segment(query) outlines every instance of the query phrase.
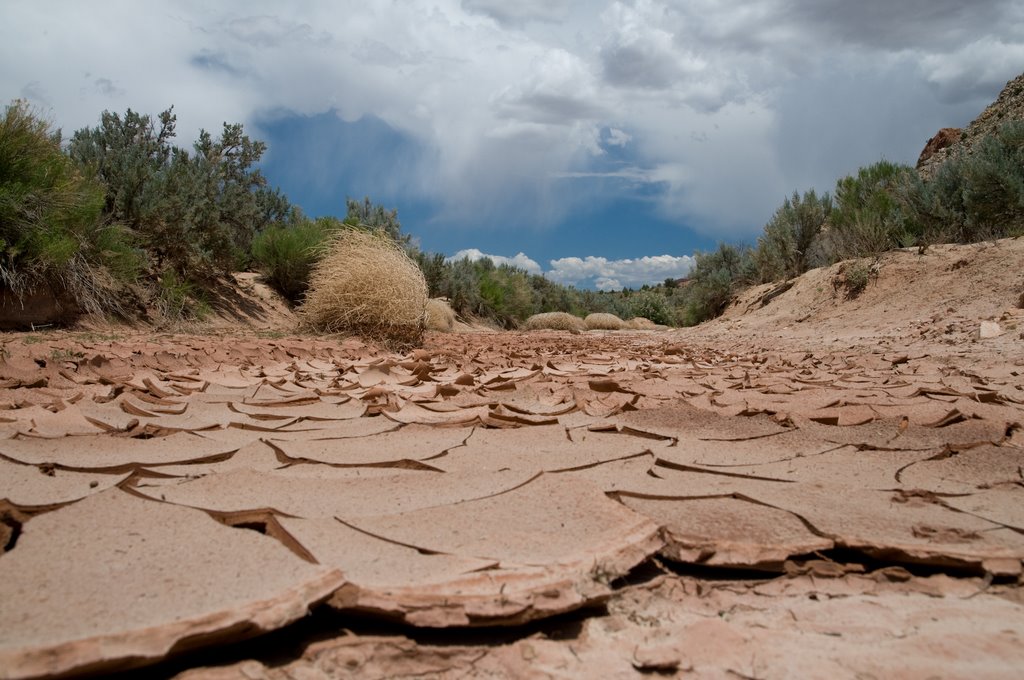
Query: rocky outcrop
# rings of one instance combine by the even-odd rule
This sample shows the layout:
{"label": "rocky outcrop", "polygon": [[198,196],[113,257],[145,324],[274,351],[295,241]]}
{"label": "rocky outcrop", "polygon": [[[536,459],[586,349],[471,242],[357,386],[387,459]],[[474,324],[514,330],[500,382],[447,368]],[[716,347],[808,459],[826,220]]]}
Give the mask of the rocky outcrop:
{"label": "rocky outcrop", "polygon": [[932,158],[938,152],[948,148],[959,142],[964,131],[959,128],[941,128],[926,144],[917,161],[917,167],[919,168]]}
{"label": "rocky outcrop", "polygon": [[927,179],[933,176],[946,159],[959,153],[970,153],[974,144],[1000,127],[1007,122],[1024,120],[1024,73],[1008,82],[996,100],[991,104],[972,122],[965,129],[951,128],[943,128],[927,142],[919,157],[916,167],[923,178]]}

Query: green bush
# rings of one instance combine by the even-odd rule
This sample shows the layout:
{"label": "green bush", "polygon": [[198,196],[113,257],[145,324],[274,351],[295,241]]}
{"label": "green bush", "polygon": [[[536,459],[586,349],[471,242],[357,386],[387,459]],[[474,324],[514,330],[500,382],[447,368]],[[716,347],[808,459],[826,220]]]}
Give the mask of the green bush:
{"label": "green bush", "polygon": [[209,310],[208,306],[202,298],[197,287],[188,280],[180,277],[172,268],[164,271],[158,280],[157,291],[157,307],[164,318],[173,322],[188,320],[200,320],[208,314]]}
{"label": "green bush", "polygon": [[252,260],[256,269],[262,273],[268,283],[292,303],[298,303],[308,288],[311,274],[316,263],[323,254],[325,246],[336,231],[344,225],[335,218],[323,217],[312,220],[299,216],[291,222],[271,225],[256,236],[252,245]]}
{"label": "green bush", "polygon": [[853,299],[860,295],[866,288],[874,273],[870,262],[862,260],[857,260],[843,266],[842,275],[842,282],[848,299]]}
{"label": "green bush", "polygon": [[784,202],[764,228],[764,232],[758,241],[758,254],[756,258],[760,278],[765,281],[791,278],[823,263],[824,256],[815,247],[818,243],[818,238],[832,211],[832,199],[827,193],[820,197],[812,190],[801,195],[797,191]]}
{"label": "green bush", "polygon": [[226,272],[247,262],[253,235],[268,225],[285,218],[290,208],[282,194],[267,187],[267,182],[256,167],[267,146],[246,136],[240,124],[225,124],[218,139],[202,130],[191,152],[172,145],[176,121],[171,108],[161,113],[157,120],[129,109],[123,117],[109,111],[102,114],[99,126],[76,131],[68,148],[73,160],[87,168],[105,185],[104,211],[112,220],[128,226],[152,255],[160,272],[170,266],[180,274],[195,279],[209,273]]}
{"label": "green bush", "polygon": [[[697,253],[695,266],[690,278],[690,283],[684,290],[684,302],[681,321],[683,325],[692,326],[717,316],[724,310],[737,289],[749,283],[748,276],[752,269],[753,253],[749,248],[739,248],[726,244],[720,244],[718,250],[708,253]],[[636,316],[647,316],[642,313]]]}
{"label": "green bush", "polygon": [[1024,234],[1024,121],[1014,121],[1005,124],[995,132],[980,140],[969,153],[962,152],[946,160],[929,181],[913,176],[900,191],[898,196],[907,208],[916,234],[922,245],[941,242],[969,243],[987,239]]}
{"label": "green bush", "polygon": [[15,101],[6,108],[0,124],[0,286],[19,296],[41,288],[81,309],[94,312],[118,311],[120,305],[116,289],[118,282],[132,279],[139,269],[139,256],[126,232],[118,226],[105,223],[102,217],[104,190],[102,186],[85,176],[61,149],[59,132],[54,132],[49,123],[22,101]]}
{"label": "green bush", "polygon": [[966,242],[1006,236],[1020,231],[1024,225],[1024,121],[1015,121],[1003,125],[997,132],[982,139],[967,158],[962,159],[964,184],[963,193],[963,203],[966,213],[965,232],[959,235],[961,240]]}
{"label": "green bush", "polygon": [[631,296],[629,302],[629,312],[624,315],[628,318],[643,317],[658,325],[673,326],[678,322],[665,296],[651,290],[646,290]]}
{"label": "green bush", "polygon": [[830,227],[824,235],[825,249],[831,261],[870,256],[896,248],[911,245],[918,241],[920,230],[915,228],[912,215],[908,215],[907,206],[900,201],[900,190],[916,173],[911,167],[882,160],[858,171],[857,176],[848,176],[837,181],[835,196],[835,206],[831,214]]}

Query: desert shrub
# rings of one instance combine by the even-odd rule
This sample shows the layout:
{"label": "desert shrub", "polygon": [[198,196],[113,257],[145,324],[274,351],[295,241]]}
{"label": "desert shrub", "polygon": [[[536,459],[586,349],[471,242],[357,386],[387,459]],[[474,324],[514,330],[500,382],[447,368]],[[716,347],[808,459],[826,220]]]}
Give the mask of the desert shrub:
{"label": "desert shrub", "polygon": [[386,209],[382,205],[376,204],[367,196],[360,202],[350,198],[346,198],[346,216],[344,220],[345,224],[352,226],[364,227],[370,230],[382,232],[393,240],[403,245],[409,245],[410,235],[403,235],[397,209]]}
{"label": "desert shrub", "polygon": [[969,153],[960,153],[946,160],[928,182],[914,176],[899,190],[899,197],[906,207],[918,240],[923,245],[941,242],[969,243],[987,239],[1024,234],[1024,121],[1011,121],[980,140]]}
{"label": "desert shrub", "polygon": [[620,330],[626,327],[624,321],[619,317],[613,314],[607,313],[591,313],[585,317],[584,322],[588,330]]}
{"label": "desert shrub", "polygon": [[765,226],[763,234],[758,241],[758,259],[761,270],[760,275],[764,281],[789,278],[800,275],[812,267],[823,263],[824,257],[814,250],[818,237],[832,210],[832,199],[827,193],[820,197],[812,190],[801,195],[797,191],[784,202]]}
{"label": "desert shrub", "polygon": [[437,298],[429,298],[426,304],[426,317],[425,322],[427,330],[449,332],[453,330],[456,317],[454,312],[445,300]]}
{"label": "desert shrub", "polygon": [[905,204],[900,199],[900,189],[915,173],[913,168],[883,160],[859,170],[856,176],[848,176],[837,181],[834,204],[828,230],[823,234],[824,246],[831,261],[870,256],[893,249],[913,244],[918,240],[918,232]]}
{"label": "desert shrub", "polygon": [[677,320],[665,296],[653,291],[648,290],[635,293],[629,297],[627,303],[629,312],[622,316],[647,318],[657,325],[671,326],[676,324]]}
{"label": "desert shrub", "polygon": [[529,283],[533,293],[534,305],[534,313],[557,311],[567,312],[582,311],[580,303],[580,292],[572,287],[561,285],[550,280],[541,275],[529,275]]}
{"label": "desert shrub", "polygon": [[522,327],[525,330],[563,330],[573,332],[580,332],[586,330],[587,327],[583,319],[565,312],[547,312],[533,315],[526,319]]}
{"label": "desert shrub", "polygon": [[313,330],[327,332],[350,332],[398,346],[407,346],[420,341],[424,330],[427,287],[421,271],[402,246],[383,233],[350,228],[335,232],[324,255],[314,267],[305,300],[299,312],[304,323]]}
{"label": "desert shrub", "polygon": [[252,243],[252,259],[254,267],[262,273],[268,284],[293,303],[298,303],[308,288],[311,273],[315,264],[324,252],[324,248],[333,233],[343,225],[337,220],[329,217],[323,217],[312,220],[298,215],[297,218],[287,223],[274,224],[257,234]]}
{"label": "desert shrub", "polygon": [[466,258],[455,261],[446,260],[443,256],[419,253],[417,259],[427,281],[431,297],[445,297],[458,314],[490,319],[505,328],[513,328],[537,310],[537,296],[531,277],[527,272],[509,265],[496,265],[488,258],[473,260]]}
{"label": "desert shrub", "polygon": [[871,262],[864,260],[858,260],[840,265],[842,268],[839,274],[842,287],[845,291],[846,297],[850,299],[855,298],[861,294],[866,288],[874,273]]}
{"label": "desert shrub", "polygon": [[140,258],[127,233],[119,225],[106,223],[102,216],[104,194],[103,187],[83,174],[61,149],[59,132],[52,131],[50,124],[22,101],[16,101],[6,107],[0,123],[0,285],[18,296],[44,287],[59,299],[66,299],[77,308],[92,312],[119,311],[118,285],[135,277],[140,265]]}
{"label": "desert shrub", "polygon": [[525,272],[509,265],[495,266],[491,260],[483,258],[473,263],[477,269],[480,305],[473,312],[480,316],[489,318],[506,328],[514,328],[533,312],[533,295]]}
{"label": "desert shrub", "polygon": [[[697,253],[695,266],[691,274],[690,283],[684,290],[683,317],[681,321],[685,325],[694,325],[717,316],[723,311],[737,289],[747,284],[746,274],[751,268],[750,264],[753,254],[749,249],[736,247],[726,244],[720,244],[718,250],[707,253]],[[650,317],[655,323],[660,323],[657,318]]]}
{"label": "desert shrub", "polygon": [[635,317],[625,322],[627,327],[636,330],[656,330],[659,324],[655,324],[652,320],[642,317]]}
{"label": "desert shrub", "polygon": [[194,279],[210,272],[230,270],[246,263],[253,236],[267,225],[285,218],[289,209],[287,200],[278,191],[270,189],[257,166],[267,146],[246,136],[240,124],[225,124],[218,139],[203,130],[190,151],[171,145],[175,135],[176,118],[170,108],[155,119],[128,109],[124,116],[107,111],[102,114],[99,126],[76,131],[69,144],[69,154],[81,166],[88,169],[105,186],[104,215],[132,230],[156,261],[158,271],[171,266],[180,274]]}
{"label": "desert shrub", "polygon": [[163,272],[157,281],[157,290],[156,305],[160,315],[169,321],[174,322],[190,320],[200,320],[208,314],[209,308],[202,298],[198,288],[190,281],[180,276],[171,268]]}
{"label": "desert shrub", "polygon": [[1013,121],[1002,126],[994,133],[983,138],[967,158],[961,160],[964,181],[963,200],[966,216],[964,233],[960,233],[960,241],[967,242],[1000,237],[1020,232],[1024,225],[1024,121]]}

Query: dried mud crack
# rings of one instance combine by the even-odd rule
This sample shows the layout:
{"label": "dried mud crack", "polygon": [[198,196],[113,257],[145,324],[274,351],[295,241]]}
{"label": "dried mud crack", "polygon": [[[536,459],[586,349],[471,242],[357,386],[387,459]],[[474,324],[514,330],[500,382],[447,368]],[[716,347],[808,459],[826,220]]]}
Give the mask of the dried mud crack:
{"label": "dried mud crack", "polygon": [[5,337],[0,369],[0,668],[2,679],[114,674],[190,678],[493,677],[645,677],[651,674],[715,677],[1012,677],[1024,663],[1024,606],[1020,589],[1024,548],[1024,353],[1017,344],[949,350],[893,335],[873,349],[738,332],[727,346],[709,332],[564,334],[553,332],[429,335],[423,348],[399,355],[352,340],[185,335],[100,337],[70,333]]}

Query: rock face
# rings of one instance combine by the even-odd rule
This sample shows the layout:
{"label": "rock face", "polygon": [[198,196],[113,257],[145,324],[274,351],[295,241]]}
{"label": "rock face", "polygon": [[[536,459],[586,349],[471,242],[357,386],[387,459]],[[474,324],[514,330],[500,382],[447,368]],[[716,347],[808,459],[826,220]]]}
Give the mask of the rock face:
{"label": "rock face", "polygon": [[946,149],[960,141],[963,131],[959,128],[943,128],[930,139],[929,139],[921,153],[917,162],[917,167],[920,168],[940,150]]}
{"label": "rock face", "polygon": [[995,102],[991,104],[972,122],[963,130],[956,128],[943,128],[927,142],[918,160],[916,168],[924,179],[932,178],[945,160],[959,153],[969,153],[977,141],[994,132],[1006,122],[1024,120],[1024,73],[1008,82]]}

